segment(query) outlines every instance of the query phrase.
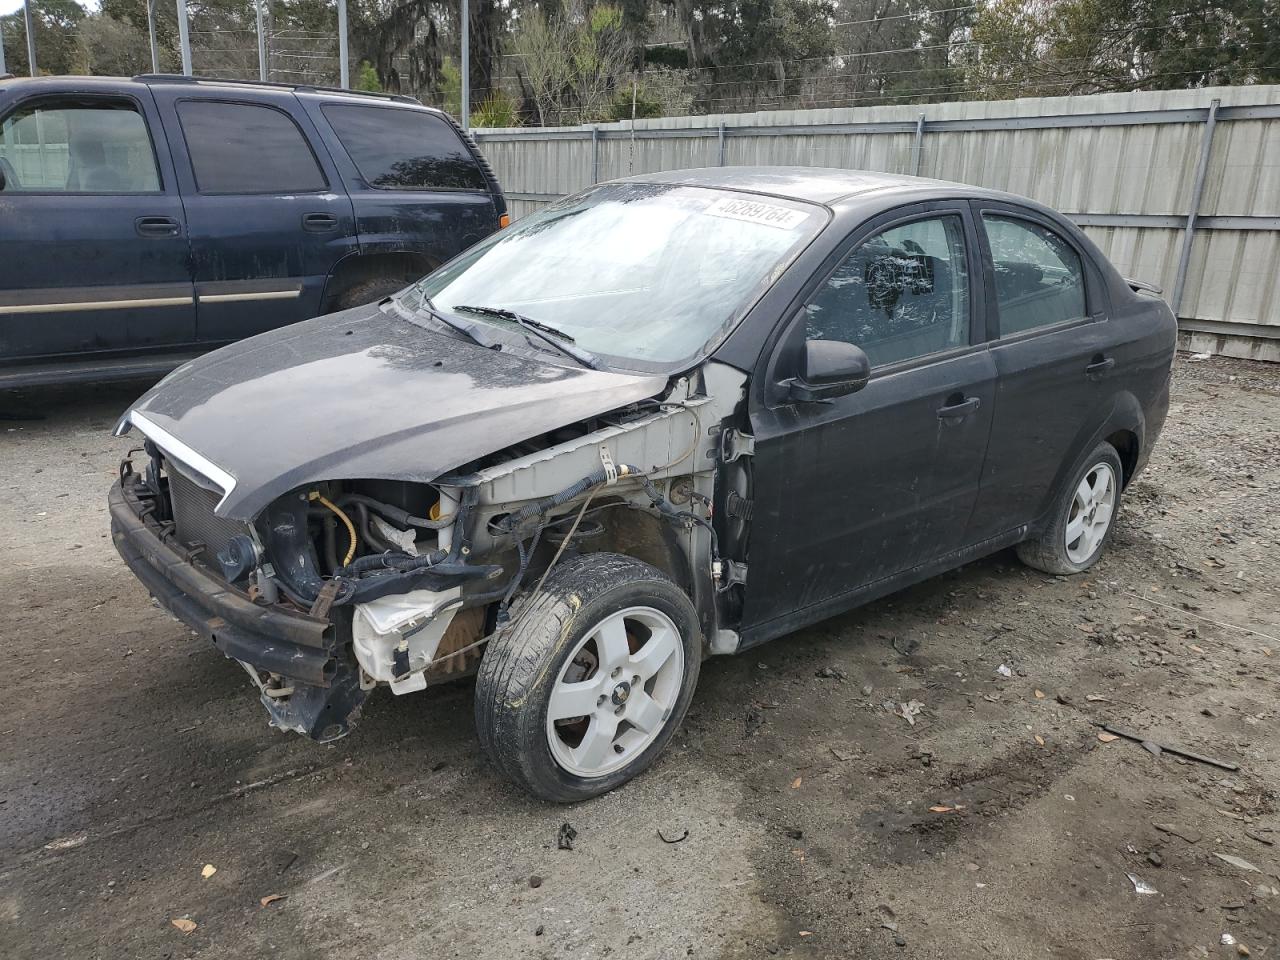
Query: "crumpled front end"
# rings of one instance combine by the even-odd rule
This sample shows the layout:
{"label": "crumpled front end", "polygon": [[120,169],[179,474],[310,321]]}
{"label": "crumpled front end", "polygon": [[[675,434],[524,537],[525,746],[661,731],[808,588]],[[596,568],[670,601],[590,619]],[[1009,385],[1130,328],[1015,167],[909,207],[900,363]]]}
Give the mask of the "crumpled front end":
{"label": "crumpled front end", "polygon": [[[225,654],[243,664],[257,686],[274,725],[325,742],[345,735],[357,718],[368,691],[361,687],[357,664],[347,651],[342,623],[279,603],[268,603],[228,584],[199,560],[210,555],[210,544],[192,546],[178,539],[174,508],[200,516],[186,500],[200,496],[183,487],[193,482],[177,473],[177,497],[156,488],[126,460],[108,497],[113,541],[123,560],[163,608]],[[202,534],[212,539],[238,535],[229,529],[218,530],[211,515]]]}

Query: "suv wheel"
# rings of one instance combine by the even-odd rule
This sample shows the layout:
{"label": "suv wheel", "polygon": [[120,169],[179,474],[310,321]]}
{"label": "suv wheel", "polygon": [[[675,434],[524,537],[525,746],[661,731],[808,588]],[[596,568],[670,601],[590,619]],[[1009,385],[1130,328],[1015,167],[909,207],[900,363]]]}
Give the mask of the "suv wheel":
{"label": "suv wheel", "polygon": [[701,639],[696,613],[688,597],[661,571],[636,559],[616,554],[594,553],[570,559],[552,571],[541,591],[490,644],[478,673],[475,700],[476,725],[482,747],[505,776],[540,798],[563,803],[583,800],[616,788],[648,767],[668,743],[686,713],[699,674]]}
{"label": "suv wheel", "polygon": [[1018,557],[1029,566],[1051,574],[1064,575],[1082,572],[1097,562],[1110,535],[1120,503],[1122,466],[1115,448],[1105,441],[1093,451],[1066,487],[1048,526],[1038,538],[1018,544]]}
{"label": "suv wheel", "polygon": [[403,289],[410,281],[393,277],[374,277],[357,283],[337,296],[334,301],[334,312],[348,309],[379,301]]}

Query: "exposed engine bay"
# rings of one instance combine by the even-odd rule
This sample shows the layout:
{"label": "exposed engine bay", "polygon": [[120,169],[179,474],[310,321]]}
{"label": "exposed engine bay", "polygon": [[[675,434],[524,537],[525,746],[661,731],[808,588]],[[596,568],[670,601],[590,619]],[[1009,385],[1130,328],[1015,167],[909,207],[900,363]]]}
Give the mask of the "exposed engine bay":
{"label": "exposed engine bay", "polygon": [[748,461],[725,457],[725,437],[742,405],[745,376],[714,361],[670,383],[667,393],[521,441],[427,482],[370,478],[310,483],[276,499],[251,522],[221,519],[212,513],[220,495],[215,484],[148,437],[144,469],[122,466],[123,494],[184,558],[263,611],[280,613],[319,632],[295,646],[210,630],[214,643],[249,672],[275,725],[327,741],[347,734],[369,692],[381,684],[402,695],[475,672],[488,638],[504,627],[556,564],[576,553],[606,550],[637,557],[668,573],[694,599],[710,652],[733,652],[737,590],[746,567],[727,558],[745,556],[746,524],[742,505],[750,502]]}

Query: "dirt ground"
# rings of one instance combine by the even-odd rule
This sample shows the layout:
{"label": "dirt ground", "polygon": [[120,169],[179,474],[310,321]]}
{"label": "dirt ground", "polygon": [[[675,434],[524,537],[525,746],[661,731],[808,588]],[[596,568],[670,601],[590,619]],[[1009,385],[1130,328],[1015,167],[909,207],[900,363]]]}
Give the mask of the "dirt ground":
{"label": "dirt ground", "polygon": [[[663,958],[1113,958],[1280,957],[1280,707],[1280,367],[1180,358],[1170,422],[1149,470],[1129,490],[1111,551],[1087,576],[1063,580],[1031,572],[1007,552],[736,658],[708,661],[689,719],[665,756],[645,777],[610,795],[572,808],[545,806],[513,791],[478,756],[465,684],[406,698],[378,695],[352,737],[328,747],[270,730],[243,671],[158,610],[114,554],[108,535],[104,496],[127,440],[112,440],[109,427],[139,386],[0,396],[0,630],[7,684],[0,702],[0,956],[7,958]],[[1240,766],[1236,773],[1098,737],[1103,720]],[[923,704],[913,726],[885,705]],[[572,851],[556,849],[563,822],[578,831]]]}

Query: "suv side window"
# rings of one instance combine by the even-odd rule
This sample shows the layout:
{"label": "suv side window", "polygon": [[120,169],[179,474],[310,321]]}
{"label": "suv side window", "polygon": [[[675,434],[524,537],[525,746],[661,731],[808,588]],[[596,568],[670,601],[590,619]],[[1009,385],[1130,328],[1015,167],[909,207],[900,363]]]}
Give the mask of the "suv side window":
{"label": "suv side window", "polygon": [[198,190],[203,194],[270,194],[319,192],[327,189],[327,181],[306,139],[294,120],[283,111],[270,106],[207,100],[183,100],[176,105]]}
{"label": "suv side window", "polygon": [[474,157],[447,121],[430,113],[406,109],[330,103],[322,106],[322,111],[365,181],[373,188],[402,190],[469,189],[487,190],[487,183]]}
{"label": "suv side window", "polygon": [[1066,321],[1081,319],[1086,316],[1086,298],[1081,260],[1074,248],[1055,232],[1033,221],[984,213],[983,220],[992,254],[1000,335],[1007,336]]}
{"label": "suv side window", "polygon": [[874,368],[963,346],[969,343],[970,295],[963,222],[957,214],[910,221],[882,232],[861,243],[836,269],[806,307],[807,339],[844,340],[865,350]]}
{"label": "suv side window", "polygon": [[62,98],[45,100],[18,109],[0,122],[0,168],[5,176],[4,192],[126,194],[160,192],[160,181],[147,123],[132,101],[125,99]]}

